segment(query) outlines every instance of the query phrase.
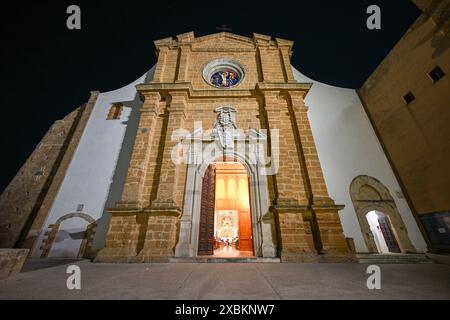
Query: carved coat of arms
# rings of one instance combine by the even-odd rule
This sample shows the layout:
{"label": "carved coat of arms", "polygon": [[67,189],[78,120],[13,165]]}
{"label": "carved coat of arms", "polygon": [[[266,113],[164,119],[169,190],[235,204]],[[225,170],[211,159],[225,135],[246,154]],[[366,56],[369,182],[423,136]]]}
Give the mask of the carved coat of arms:
{"label": "carved coat of arms", "polygon": [[217,120],[213,130],[213,134],[212,135],[214,139],[218,137],[221,144],[224,149],[232,149],[234,145],[235,132],[237,128],[236,123],[236,110],[232,107],[221,107],[215,110],[217,114]]}

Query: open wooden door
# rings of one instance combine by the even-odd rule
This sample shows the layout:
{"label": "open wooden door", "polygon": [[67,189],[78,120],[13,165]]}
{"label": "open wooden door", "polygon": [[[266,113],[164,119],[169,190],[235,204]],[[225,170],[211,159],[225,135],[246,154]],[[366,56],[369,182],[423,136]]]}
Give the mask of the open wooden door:
{"label": "open wooden door", "polygon": [[385,241],[390,253],[400,253],[401,251],[395,237],[391,228],[390,223],[387,217],[385,216],[381,216],[383,217],[378,217],[378,222]]}
{"label": "open wooden door", "polygon": [[[240,208],[239,217],[239,251],[253,251],[253,237],[251,215],[250,194],[248,186],[250,185],[250,180],[247,176],[246,182],[242,183],[244,179],[240,179],[239,183],[240,197],[246,195],[245,202]],[[244,191],[241,195],[241,187]]]}
{"label": "open wooden door", "polygon": [[214,225],[215,203],[215,186],[216,184],[215,169],[213,165],[210,165],[207,169],[203,178],[202,188],[199,233],[198,255],[214,255],[214,249],[213,245],[214,239]]}
{"label": "open wooden door", "polygon": [[247,211],[245,212],[239,212],[239,250],[242,251],[253,251],[252,238],[252,229],[250,213],[251,212]]}

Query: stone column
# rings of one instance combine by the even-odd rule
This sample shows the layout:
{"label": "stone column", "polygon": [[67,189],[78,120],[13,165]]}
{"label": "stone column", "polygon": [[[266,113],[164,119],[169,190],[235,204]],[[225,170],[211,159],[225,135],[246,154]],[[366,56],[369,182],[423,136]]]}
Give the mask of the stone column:
{"label": "stone column", "polygon": [[112,218],[110,223],[105,246],[98,254],[94,261],[99,262],[109,263],[113,262],[118,263],[124,263],[133,262],[137,252],[139,237],[140,226],[137,221],[138,215],[134,212],[117,212],[111,211]]}
{"label": "stone column", "polygon": [[307,108],[304,103],[303,97],[303,93],[298,91],[289,92],[291,111],[293,118],[293,133],[298,137],[303,159],[299,159],[304,162],[304,166],[307,172],[306,173],[308,179],[307,184],[309,184],[307,192],[310,193],[307,198],[312,197],[314,204],[334,204],[333,200],[329,197],[323,175],[322,170],[316,148],[307,113]]}
{"label": "stone column", "polygon": [[169,50],[169,48],[165,46],[160,46],[162,47],[157,47],[159,51],[158,52],[158,60],[155,69],[153,78],[152,83],[162,83],[163,81],[164,74],[166,67],[166,63],[167,57]]}
{"label": "stone column", "polygon": [[132,155],[124,188],[121,199],[117,204],[117,209],[141,209],[145,201],[143,192],[146,178],[148,174],[149,158],[152,152],[156,152],[152,149],[153,139],[155,132],[156,123],[158,120],[158,113],[160,113],[160,103],[161,97],[158,92],[150,92],[144,94],[145,98],[144,104],[141,110],[141,116]]}
{"label": "stone column", "polygon": [[187,78],[191,52],[191,45],[195,37],[193,32],[188,32],[183,34],[177,35],[177,39],[179,47],[177,72],[175,82],[178,83],[182,83],[187,82]]}
{"label": "stone column", "polygon": [[193,246],[191,242],[191,236],[193,213],[193,204],[196,192],[201,193],[201,191],[196,191],[196,184],[195,184],[197,165],[193,163],[192,164],[188,164],[186,181],[185,192],[186,196],[183,210],[183,214],[180,220],[180,225],[179,240],[176,246],[175,255],[177,257],[187,257],[195,255]]}
{"label": "stone column", "polygon": [[166,119],[167,123],[165,135],[165,139],[161,162],[156,198],[145,212],[148,216],[148,222],[144,245],[138,256],[138,261],[146,262],[157,261],[167,261],[174,253],[179,225],[179,221],[181,214],[181,204],[182,198],[178,194],[178,184],[180,164],[175,163],[172,154],[174,147],[180,142],[173,139],[172,135],[176,130],[183,129],[186,116],[187,98],[187,93],[183,92],[173,92],[169,93],[171,97],[170,105],[167,110]]}
{"label": "stone column", "polygon": [[147,221],[143,217],[142,209],[148,201],[145,191],[144,193],[146,177],[150,174],[149,169],[149,158],[152,152],[153,139],[155,132],[157,123],[161,96],[156,92],[143,93],[145,98],[144,104],[141,110],[141,116],[126,180],[123,193],[120,200],[114,209],[107,210],[111,213],[111,220],[107,236],[105,247],[100,251],[95,260],[97,262],[131,262],[138,253],[139,241],[139,237],[142,227],[142,220]]}
{"label": "stone column", "polygon": [[[309,261],[311,255],[314,254],[314,250],[308,242],[306,236],[305,226],[302,216],[306,209],[307,202],[301,169],[297,155],[292,149],[295,145],[295,141],[293,136],[286,102],[279,98],[280,91],[264,91],[264,107],[266,115],[266,121],[271,139],[271,148],[279,151],[279,166],[278,171],[273,178],[275,191],[275,199],[272,199],[272,206],[278,225],[279,254],[282,261]],[[274,136],[278,130],[279,134],[279,146],[273,145]]]}
{"label": "stone column", "polygon": [[293,42],[291,41],[286,40],[278,38],[276,38],[276,42],[280,52],[281,61],[282,63],[285,75],[285,82],[290,83],[296,83],[297,81],[295,80],[292,68],[290,61],[290,58],[292,50]]}
{"label": "stone column", "polygon": [[307,195],[309,199],[309,209],[312,221],[318,228],[322,248],[321,253],[326,254],[321,257],[332,261],[344,261],[351,260],[340,220],[338,212],[344,207],[335,205],[334,201],[329,197],[318,155],[308,118],[307,111],[303,98],[303,92],[299,91],[289,91],[291,112],[293,119],[293,129],[303,156],[299,159],[303,162],[307,188]]}
{"label": "stone column", "polygon": [[[254,174],[252,178],[249,186],[251,190],[252,211],[256,209],[257,217],[257,222],[260,228],[261,235],[254,234],[254,237],[261,238],[257,243],[259,245],[258,252],[263,257],[277,257],[277,248],[274,230],[275,230],[275,224],[274,215],[270,208],[271,205],[268,187],[268,177],[259,163],[257,159],[265,159],[266,154],[263,146],[257,143],[254,152],[254,164],[253,170]],[[267,148],[267,141],[265,141],[266,145]]]}
{"label": "stone column", "polygon": [[202,178],[199,177],[197,171],[198,167],[197,158],[202,154],[202,146],[201,133],[199,138],[192,139],[189,149],[189,156],[187,168],[186,180],[184,194],[183,212],[180,221],[179,239],[175,251],[175,257],[187,257],[196,255],[195,246],[191,241],[191,235],[193,224],[194,205],[198,196],[199,200],[201,197],[201,188],[198,182]]}
{"label": "stone column", "polygon": [[177,72],[177,77],[176,82],[182,82],[182,83],[187,81],[187,74],[189,63],[190,54],[190,50],[189,46],[185,45],[180,45],[179,54],[179,64]]}
{"label": "stone column", "polygon": [[181,92],[170,93],[171,97],[170,105],[167,110],[167,126],[163,153],[156,199],[152,202],[151,207],[153,209],[175,209],[181,212],[181,203],[178,203],[177,195],[178,173],[181,164],[176,164],[172,158],[172,154],[179,141],[172,136],[176,130],[180,130],[183,129],[186,116],[187,93]]}

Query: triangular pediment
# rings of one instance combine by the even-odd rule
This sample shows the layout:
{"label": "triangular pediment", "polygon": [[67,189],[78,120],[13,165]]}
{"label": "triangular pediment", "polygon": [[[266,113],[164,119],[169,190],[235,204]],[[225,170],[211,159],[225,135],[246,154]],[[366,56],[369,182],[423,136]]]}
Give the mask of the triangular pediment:
{"label": "triangular pediment", "polygon": [[290,51],[294,42],[287,40],[278,38],[272,39],[271,36],[255,33],[253,33],[252,38],[239,35],[227,32],[222,32],[199,37],[195,37],[194,32],[187,32],[176,36],[175,38],[170,37],[154,41],[155,46],[159,50],[164,47],[175,48],[183,46],[188,46],[195,50],[202,50],[206,49],[217,50],[223,49],[232,50],[243,50],[254,49],[257,47],[288,47]]}
{"label": "triangular pediment", "polygon": [[197,49],[212,48],[238,48],[236,49],[243,48],[254,48],[255,46],[254,40],[250,38],[230,33],[224,32],[220,32],[222,33],[218,33],[201,37],[196,38],[192,44],[193,48]]}

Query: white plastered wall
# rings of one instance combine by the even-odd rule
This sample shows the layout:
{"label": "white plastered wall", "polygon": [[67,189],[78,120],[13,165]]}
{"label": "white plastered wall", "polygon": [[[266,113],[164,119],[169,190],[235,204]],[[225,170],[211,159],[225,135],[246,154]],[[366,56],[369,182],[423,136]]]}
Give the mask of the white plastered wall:
{"label": "white plastered wall", "polygon": [[314,83],[304,102],[309,108],[308,115],[327,187],[331,198],[338,204],[346,206],[340,213],[340,217],[346,238],[353,238],[357,252],[367,252],[367,250],[350,196],[349,190],[352,180],[359,175],[367,175],[376,178],[388,188],[405,223],[410,239],[418,252],[426,252],[426,244],[421,234],[406,200],[398,194],[401,189],[397,181],[360,100],[355,90],[331,86],[312,80],[293,68],[296,81]]}
{"label": "white plastered wall", "polygon": [[[142,104],[136,89],[136,85],[149,81],[154,73],[152,69],[135,81],[124,87],[117,90],[99,94],[87,124],[50,211],[33,249],[32,257],[40,257],[42,252],[41,248],[50,225],[65,215],[77,212],[79,205],[83,205],[81,212],[93,218],[97,224],[97,230],[93,243],[93,251],[99,251],[104,243],[110,218],[106,210],[119,200],[125,179],[135,135],[139,120],[139,110]],[[61,223],[61,228],[65,229],[59,234],[67,234],[67,239],[62,240],[57,238],[61,243],[53,243],[60,257],[75,257],[80,247],[73,244],[82,242],[75,239],[70,239],[69,233],[79,231],[86,228],[86,222],[78,218],[72,218]],[[119,120],[107,120],[107,116],[113,103],[121,102],[124,106]]]}

